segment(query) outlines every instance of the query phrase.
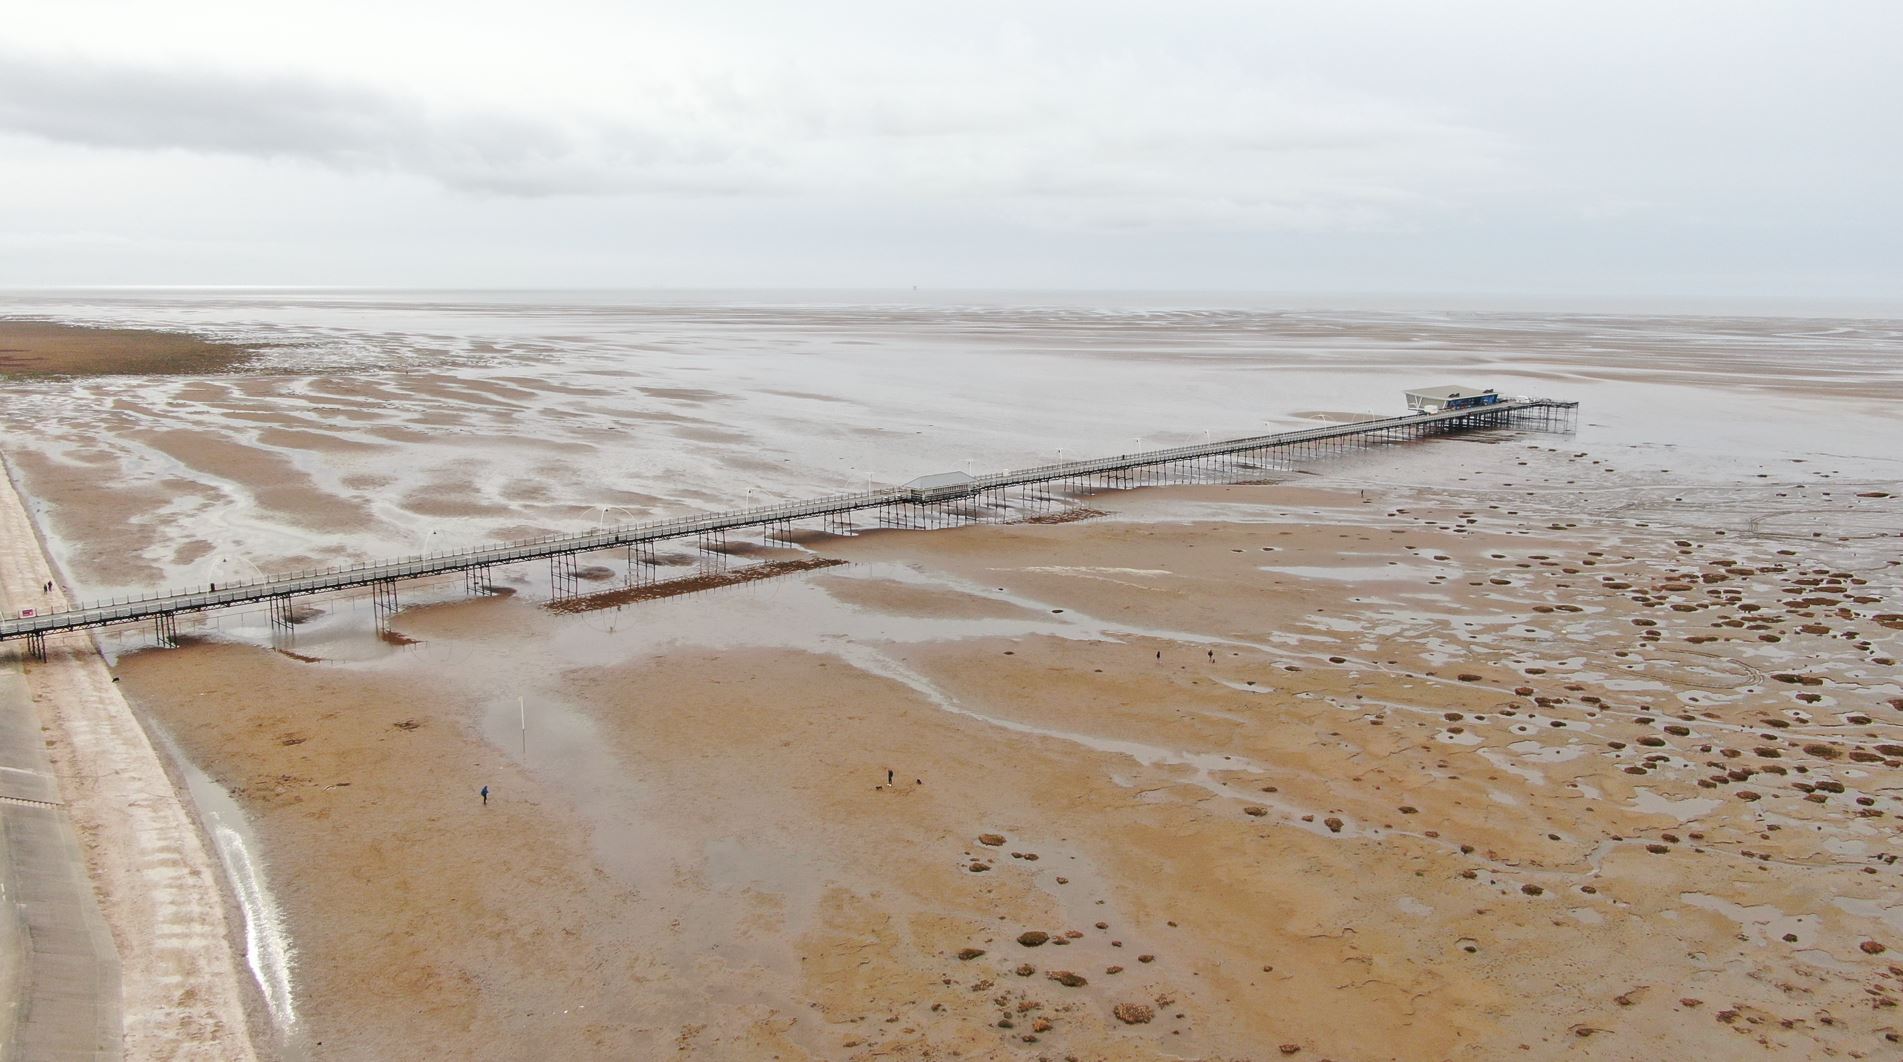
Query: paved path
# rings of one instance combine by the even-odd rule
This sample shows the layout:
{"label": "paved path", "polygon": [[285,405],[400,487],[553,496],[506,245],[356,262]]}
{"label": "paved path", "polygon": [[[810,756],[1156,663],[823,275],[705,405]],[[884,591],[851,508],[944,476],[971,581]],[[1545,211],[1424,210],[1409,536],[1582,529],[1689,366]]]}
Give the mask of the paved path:
{"label": "paved path", "polygon": [[[22,666],[16,659],[0,667],[0,897],[0,990],[6,1006],[0,1013],[0,1056],[12,1059],[80,1059],[120,1057],[119,960],[87,876],[84,857],[60,793]],[[0,605],[18,613],[19,597],[0,584]]]}

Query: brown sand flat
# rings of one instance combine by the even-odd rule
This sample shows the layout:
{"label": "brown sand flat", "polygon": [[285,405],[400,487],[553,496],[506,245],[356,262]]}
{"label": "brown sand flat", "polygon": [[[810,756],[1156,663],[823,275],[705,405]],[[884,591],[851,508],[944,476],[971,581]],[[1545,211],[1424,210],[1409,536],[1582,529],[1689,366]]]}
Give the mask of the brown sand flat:
{"label": "brown sand flat", "polygon": [[262,446],[280,449],[303,450],[334,454],[369,453],[385,452],[391,448],[325,432],[291,428],[267,427],[257,433],[256,442]]}
{"label": "brown sand flat", "polygon": [[[371,675],[330,675],[285,656],[229,646],[204,646],[185,653],[148,653],[126,663],[161,686],[199,670],[194,655],[220,676],[205,698],[245,706],[237,717],[167,715],[182,743],[195,751],[215,744],[225,751],[201,763],[241,801],[278,846],[294,844],[324,872],[272,881],[297,933],[299,997],[311,1003],[321,1031],[312,1036],[355,1056],[404,1054],[401,1044],[458,1043],[479,1057],[478,1045],[504,1035],[515,1011],[546,1016],[591,979],[625,974],[628,958],[615,958],[601,934],[583,932],[582,909],[614,910],[618,893],[593,872],[573,812],[497,763],[498,757],[418,690]],[[486,810],[459,781],[477,776],[510,798]],[[321,1000],[351,998],[355,1017],[330,1010]]]}
{"label": "brown sand flat", "polygon": [[[1897,572],[1840,562],[1839,536],[1891,536],[1903,522],[1893,482],[1844,487],[1875,496],[1854,513],[1796,482],[1645,502],[1575,457],[1545,447],[1513,479],[1353,492],[1290,484],[1106,494],[1017,526],[807,540],[834,569],[556,616],[529,593],[405,611],[392,641],[263,649],[213,643],[126,659],[121,685],[252,813],[296,945],[300,1032],[315,1056],[985,1058],[1334,1057],[1882,1057],[1897,1030],[1895,822],[1903,746]],[[619,392],[513,376],[481,381],[372,371],[314,377],[230,377],[163,386],[243,428],[179,420],[142,444],[113,434],[167,410],[151,395],[106,394],[107,418],[19,456],[47,523],[87,579],[155,583],[144,555],[189,563],[212,547],[189,530],[226,493],[258,496],[266,524],[348,530],[404,497],[438,516],[494,517],[465,490],[482,462],[432,464],[428,485],[363,468],[358,439],[462,447],[540,392],[582,397],[547,416],[612,455],[635,441],[625,407],[585,399]],[[1738,386],[1880,406],[1899,386],[1879,372],[1676,347],[1654,322],[1592,322],[1588,337],[1462,321],[1458,346],[1543,378]],[[1185,338],[1180,319],[1158,325],[1170,352],[1082,319],[1049,349],[1159,364],[1202,355],[1259,358],[1264,335],[1411,344],[1428,325],[1251,319]],[[529,535],[577,521],[573,471],[531,457],[493,477]],[[654,390],[673,441],[735,442],[700,389]],[[497,450],[579,453],[571,440],[497,438]],[[1597,494],[1519,499],[1573,480]],[[661,509],[733,500],[676,492]],[[883,438],[907,433],[847,421],[839,431]],[[723,467],[778,476],[785,465],[764,459]],[[533,714],[524,754],[515,697]],[[638,504],[589,484],[587,500]],[[1026,930],[1069,942],[1020,945]],[[365,498],[333,498],[330,476]]]}
{"label": "brown sand flat", "polygon": [[72,559],[103,582],[131,585],[156,582],[163,570],[141,555],[153,542],[149,530],[140,525],[169,506],[189,505],[192,498],[208,499],[216,493],[208,486],[181,478],[168,478],[149,485],[119,483],[107,489],[98,473],[102,467],[110,477],[115,462],[88,462],[99,466],[79,475],[71,465],[48,458],[31,449],[8,453],[7,464],[35,487],[35,497],[49,506],[43,518],[49,532],[70,545]]}
{"label": "brown sand flat", "polygon": [[[1900,612],[1894,576],[1836,574],[1769,541],[1690,540],[1666,525],[1597,524],[1434,501],[1271,485],[1117,494],[1105,520],[860,536],[823,547],[856,567],[797,577],[823,592],[801,622],[817,629],[868,609],[918,623],[939,600],[1049,616],[1049,634],[952,640],[859,638],[825,651],[722,643],[720,620],[771,603],[739,589],[565,618],[518,599],[426,608],[398,620],[414,644],[372,668],[311,664],[235,645],[137,654],[121,668],[132,694],[255,814],[296,940],[309,1034],[349,1055],[445,1050],[480,1058],[537,1052],[731,1057],[1259,1057],[1285,1043],[1312,1057],[1811,1056],[1878,1049],[1891,1026],[1894,872],[1885,860],[1898,810],[1899,692],[1884,664],[1903,647],[1874,617]],[[604,620],[680,639],[624,662],[579,647]],[[484,661],[526,638],[550,647],[547,674],[493,673]],[[512,687],[535,712],[523,766]],[[855,580],[852,571],[891,562],[910,575]],[[1234,517],[1172,520],[1191,501]],[[1118,1005],[1149,1007],[1149,1023],[1119,1021]],[[1026,947],[1030,930],[1069,941]]]}
{"label": "brown sand flat", "polygon": [[401,497],[400,503],[404,509],[419,515],[436,518],[485,515],[506,516],[512,509],[497,502],[486,500],[480,484],[470,480],[440,481],[423,488],[410,491]]}
{"label": "brown sand flat", "polygon": [[557,394],[574,397],[605,397],[619,393],[619,389],[626,381],[629,374],[625,371],[583,373],[583,375],[608,375],[616,380],[616,386],[593,388],[533,377],[495,377],[491,382],[500,385],[512,385],[530,393]]}
{"label": "brown sand flat", "polygon": [[535,398],[533,393],[516,388],[465,380],[425,375],[413,375],[405,379],[403,388],[412,395],[445,401],[472,412],[495,410],[513,413],[524,408],[523,400]]}
{"label": "brown sand flat", "polygon": [[370,408],[407,401],[410,396],[402,388],[392,383],[379,381],[359,375],[325,376],[312,378],[304,386],[310,394],[341,400],[355,402]]}
{"label": "brown sand flat", "polygon": [[234,484],[258,484],[252,489],[259,504],[289,516],[304,526],[325,531],[359,530],[371,526],[371,516],[360,506],[347,504],[316,487],[310,477],[284,456],[202,432],[181,428],[135,431],[128,434],[199,475]]}
{"label": "brown sand flat", "polygon": [[0,378],[66,377],[116,375],[197,375],[227,372],[241,367],[257,353],[254,347],[218,342],[187,334],[137,329],[98,328],[42,321],[0,320]]}

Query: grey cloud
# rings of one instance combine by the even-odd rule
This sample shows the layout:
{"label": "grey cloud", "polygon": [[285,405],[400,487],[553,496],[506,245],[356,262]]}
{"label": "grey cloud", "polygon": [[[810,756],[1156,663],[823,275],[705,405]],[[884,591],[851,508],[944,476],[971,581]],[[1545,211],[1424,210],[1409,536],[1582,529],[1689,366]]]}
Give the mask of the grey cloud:
{"label": "grey cloud", "polygon": [[899,201],[991,201],[1004,213],[1057,225],[1362,226],[1408,205],[1430,203],[1498,163],[1504,146],[1481,133],[1380,101],[1293,94],[1249,77],[1176,68],[1137,85],[1114,70],[1065,70],[1034,63],[980,71],[960,67],[895,71],[837,71],[816,77],[782,69],[754,70],[744,82],[715,70],[623,100],[592,100],[590,111],[447,109],[415,97],[300,75],[121,66],[0,53],[0,131],[93,148],[291,159],[343,171],[412,175],[465,192],[527,198],[572,195],[884,197]]}
{"label": "grey cloud", "polygon": [[640,129],[587,126],[554,118],[494,112],[438,112],[418,100],[309,77],[173,68],[133,68],[32,56],[0,55],[0,130],[80,146],[137,151],[177,151],[303,161],[347,171],[378,171],[419,175],[464,190],[529,196],[620,191],[692,192],[721,190],[722,175],[694,172],[725,161],[699,146],[686,152]]}

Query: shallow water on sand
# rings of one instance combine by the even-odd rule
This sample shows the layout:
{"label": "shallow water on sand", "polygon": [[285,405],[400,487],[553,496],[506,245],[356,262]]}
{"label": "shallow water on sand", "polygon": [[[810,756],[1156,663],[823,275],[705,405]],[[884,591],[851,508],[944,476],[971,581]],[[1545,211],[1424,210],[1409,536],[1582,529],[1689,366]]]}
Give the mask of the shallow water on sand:
{"label": "shallow water on sand", "polygon": [[225,874],[227,894],[235,901],[242,918],[245,961],[266,1009],[279,1057],[297,1059],[309,1057],[309,1045],[300,1031],[293,990],[293,970],[296,954],[276,898],[270,886],[263,855],[264,849],[244,812],[232,795],[182,753],[169,733],[149,719],[145,723],[169,760],[183,776],[187,792]]}
{"label": "shallow water on sand", "polygon": [[[695,296],[495,293],[183,292],[0,296],[0,313],[185,329],[264,346],[256,365],[232,376],[0,382],[0,430],[80,597],[334,563],[461,547],[505,538],[889,484],[945,469],[989,470],[1301,426],[1304,411],[1398,412],[1402,388],[1447,380],[1583,401],[1577,444],[1648,490],[1801,475],[1817,487],[1896,471],[1890,401],[1903,391],[1903,324],[1876,321],[1217,308],[1201,298],[1033,297],[985,302],[852,295],[762,296],[725,307]],[[1608,504],[1642,504],[1642,497],[1615,494]]]}

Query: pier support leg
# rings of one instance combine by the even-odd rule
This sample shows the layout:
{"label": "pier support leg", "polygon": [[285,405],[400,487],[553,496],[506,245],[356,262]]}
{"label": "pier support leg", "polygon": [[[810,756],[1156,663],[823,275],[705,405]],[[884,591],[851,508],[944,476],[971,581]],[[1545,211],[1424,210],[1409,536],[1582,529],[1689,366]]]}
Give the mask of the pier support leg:
{"label": "pier support leg", "polygon": [[654,542],[635,542],[629,545],[629,578],[632,582],[645,585],[656,581],[658,562]]}
{"label": "pier support leg", "polygon": [[291,595],[279,595],[268,600],[268,609],[274,641],[281,640],[293,640],[295,632]]}
{"label": "pier support leg", "polygon": [[572,554],[563,554],[550,557],[550,566],[551,600],[559,600],[578,596],[579,590],[576,555]]}
{"label": "pier support leg", "polygon": [[377,580],[371,584],[374,617],[376,628],[379,633],[387,633],[390,628],[390,622],[399,609],[395,580]]}
{"label": "pier support leg", "polygon": [[176,617],[171,613],[162,613],[154,617],[154,623],[155,643],[162,648],[171,648],[177,646]]}
{"label": "pier support leg", "polygon": [[26,645],[28,654],[33,660],[43,663],[48,659],[47,652],[46,635],[40,631],[27,634]]}
{"label": "pier support leg", "polygon": [[726,567],[727,555],[724,549],[726,542],[724,531],[716,531],[702,534],[698,537],[699,567],[702,574],[712,574],[722,571]]}

